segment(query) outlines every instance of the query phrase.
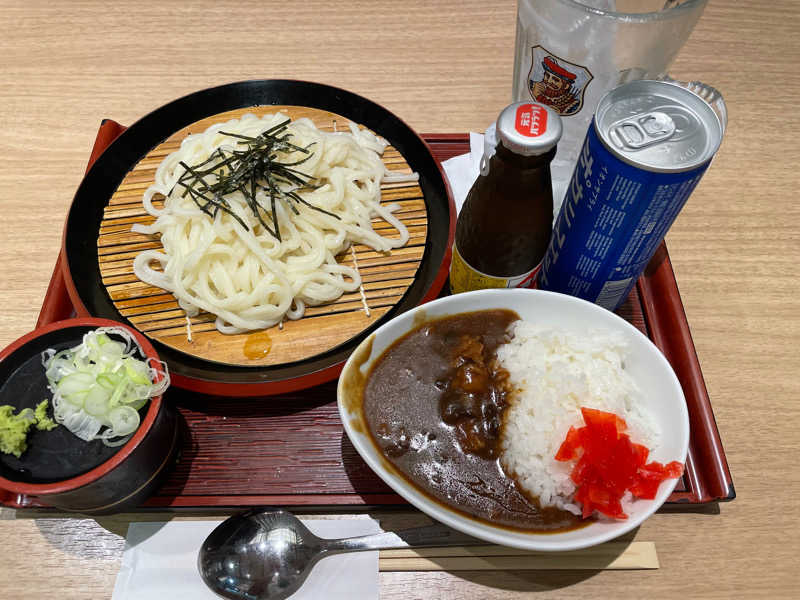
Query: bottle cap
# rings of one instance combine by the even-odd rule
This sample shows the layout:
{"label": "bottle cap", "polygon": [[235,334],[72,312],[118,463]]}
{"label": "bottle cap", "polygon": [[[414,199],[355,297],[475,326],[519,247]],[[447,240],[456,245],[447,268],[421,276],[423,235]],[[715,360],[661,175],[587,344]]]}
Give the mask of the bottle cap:
{"label": "bottle cap", "polygon": [[543,104],[528,102],[513,103],[503,110],[497,120],[497,134],[500,141],[509,151],[526,156],[530,156],[543,154],[555,147],[562,135],[562,124],[559,114],[551,108]]}

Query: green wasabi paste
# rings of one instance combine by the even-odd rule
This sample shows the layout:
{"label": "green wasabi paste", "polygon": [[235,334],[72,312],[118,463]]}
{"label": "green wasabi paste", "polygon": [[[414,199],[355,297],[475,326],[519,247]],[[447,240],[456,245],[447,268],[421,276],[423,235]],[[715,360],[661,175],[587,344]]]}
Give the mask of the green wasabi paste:
{"label": "green wasabi paste", "polygon": [[36,428],[39,430],[48,431],[53,429],[59,425],[47,415],[47,411],[49,404],[49,400],[45,399],[40,403],[38,404],[34,412],[34,416],[36,420]]}
{"label": "green wasabi paste", "polygon": [[18,414],[14,414],[15,407],[8,405],[0,406],[0,452],[15,455],[18,459],[27,448],[27,437],[31,427],[41,430],[51,430],[59,425],[47,416],[48,400],[46,399],[37,405],[35,410],[28,408],[21,410]]}

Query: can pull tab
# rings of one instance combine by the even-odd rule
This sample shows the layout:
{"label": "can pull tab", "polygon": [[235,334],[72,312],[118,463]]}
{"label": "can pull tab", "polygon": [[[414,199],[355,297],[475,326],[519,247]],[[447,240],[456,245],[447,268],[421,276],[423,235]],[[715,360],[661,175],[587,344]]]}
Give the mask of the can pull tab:
{"label": "can pull tab", "polygon": [[677,128],[673,120],[668,114],[658,111],[652,111],[622,120],[616,123],[609,129],[620,145],[633,150],[640,149],[655,144],[671,137]]}

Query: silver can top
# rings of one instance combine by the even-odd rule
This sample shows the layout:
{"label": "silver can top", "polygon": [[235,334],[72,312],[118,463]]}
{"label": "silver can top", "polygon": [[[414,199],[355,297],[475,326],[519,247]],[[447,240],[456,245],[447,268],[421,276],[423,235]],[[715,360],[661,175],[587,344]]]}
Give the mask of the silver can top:
{"label": "silver can top", "polygon": [[709,104],[697,95],[682,87],[665,81],[641,80],[622,85],[608,92],[599,102],[595,114],[595,127],[598,134],[608,148],[624,162],[653,172],[679,172],[689,170],[706,162],[715,154],[721,143],[723,128],[718,117]]}
{"label": "silver can top", "polygon": [[504,109],[499,116],[497,122],[497,135],[500,142],[510,151],[525,156],[530,156],[543,154],[555,147],[562,135],[562,124],[559,114],[551,108],[545,105],[531,102],[521,102],[512,104]]}

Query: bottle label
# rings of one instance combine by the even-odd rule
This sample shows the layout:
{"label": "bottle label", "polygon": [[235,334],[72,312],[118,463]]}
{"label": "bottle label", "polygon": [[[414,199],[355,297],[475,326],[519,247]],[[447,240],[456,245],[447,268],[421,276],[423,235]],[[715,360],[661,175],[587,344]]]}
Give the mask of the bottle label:
{"label": "bottle label", "polygon": [[541,267],[541,263],[529,271],[518,276],[510,277],[497,277],[485,274],[469,265],[461,256],[456,245],[454,243],[450,271],[450,285],[451,293],[458,293],[482,289],[499,288],[535,288],[537,275]]}
{"label": "bottle label", "polygon": [[548,114],[546,109],[542,106],[530,103],[521,105],[517,109],[515,121],[515,128],[517,132],[527,137],[535,138],[540,136],[547,131],[547,122]]}

